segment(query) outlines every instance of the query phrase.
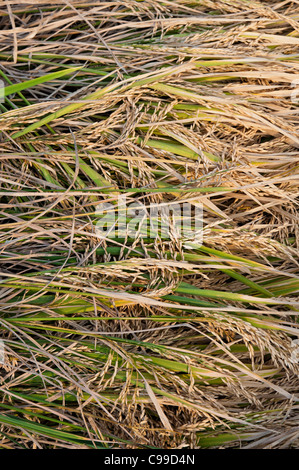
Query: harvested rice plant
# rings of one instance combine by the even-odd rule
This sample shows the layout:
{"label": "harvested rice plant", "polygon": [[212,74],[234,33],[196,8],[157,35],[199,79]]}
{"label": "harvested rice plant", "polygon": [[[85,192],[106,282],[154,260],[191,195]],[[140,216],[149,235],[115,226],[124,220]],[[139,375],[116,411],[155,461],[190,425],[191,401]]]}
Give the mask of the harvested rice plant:
{"label": "harvested rice plant", "polygon": [[[2,351],[0,370],[0,449],[96,448],[101,449],[299,448],[298,336],[299,284],[299,6],[298,1],[252,0],[57,0],[47,1],[0,0],[0,332]],[[173,208],[189,208],[187,218],[173,217]],[[155,230],[140,217],[140,212],[157,222]],[[176,222],[187,219],[188,230],[178,231]],[[122,200],[131,211],[118,210]]]}

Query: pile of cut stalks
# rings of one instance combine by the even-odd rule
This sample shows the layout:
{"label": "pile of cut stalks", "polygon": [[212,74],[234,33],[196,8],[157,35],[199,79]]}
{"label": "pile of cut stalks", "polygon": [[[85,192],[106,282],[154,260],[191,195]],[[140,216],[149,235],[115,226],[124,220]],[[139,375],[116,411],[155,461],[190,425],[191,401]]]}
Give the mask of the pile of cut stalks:
{"label": "pile of cut stalks", "polygon": [[[299,448],[299,328],[298,321],[299,297],[299,5],[297,1],[251,0],[62,0],[44,1],[0,0],[0,340],[0,449],[95,448],[100,449]],[[186,218],[175,211],[185,208]]]}

